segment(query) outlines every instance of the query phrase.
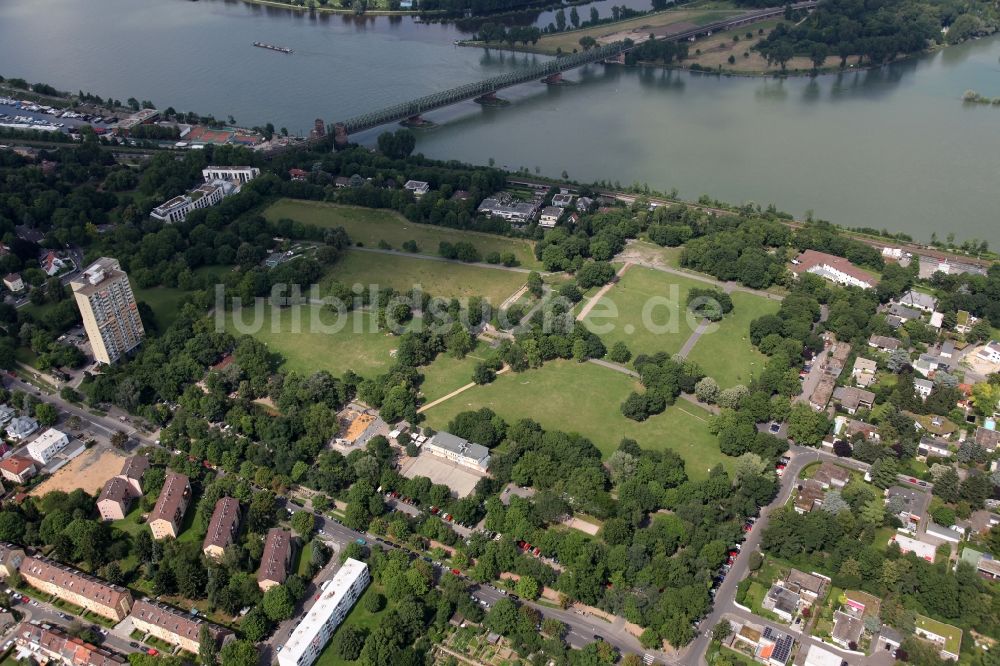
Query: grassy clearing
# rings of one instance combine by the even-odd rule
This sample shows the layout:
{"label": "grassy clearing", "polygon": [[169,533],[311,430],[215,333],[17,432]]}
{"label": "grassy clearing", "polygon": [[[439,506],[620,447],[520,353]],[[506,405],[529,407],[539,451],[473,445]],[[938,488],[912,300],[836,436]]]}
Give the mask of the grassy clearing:
{"label": "grassy clearing", "polygon": [[[323,369],[338,377],[349,369],[367,378],[384,371],[392,364],[391,352],[397,348],[398,337],[376,329],[375,316],[366,312],[350,312],[340,321],[335,313],[324,312],[319,305],[303,305],[278,310],[267,307],[262,313],[260,323],[253,335],[282,357],[284,369],[308,375]],[[242,334],[234,323],[232,313],[228,313],[225,329],[238,337]],[[323,327],[336,328],[339,324],[339,330],[323,331]],[[253,315],[247,314],[247,328]],[[301,323],[297,328],[293,324],[296,319]]]}
{"label": "grassy clearing", "polygon": [[[664,352],[671,354],[678,352],[697,326],[697,320],[687,315],[686,300],[690,288],[707,286],[701,282],[656,270],[633,266],[622,276],[620,280],[597,304],[584,321],[609,347],[622,340],[634,354]],[[644,324],[644,308],[649,316]]]}
{"label": "grassy clearing", "polygon": [[[191,291],[173,287],[153,287],[145,289],[135,289],[135,298],[137,302],[141,301],[146,303],[152,310],[160,331],[164,331],[174,322],[183,303],[188,300]],[[230,268],[223,266],[205,266],[195,270],[194,274],[199,277],[203,276],[212,281]]]}
{"label": "grassy clearing", "polygon": [[536,45],[524,49],[549,54],[555,54],[560,51],[567,53],[580,49],[579,40],[585,36],[590,36],[602,43],[616,41],[625,37],[645,39],[651,31],[659,35],[663,34],[663,28],[680,23],[688,23],[696,26],[710,23],[743,13],[739,10],[723,9],[684,9],[682,10],[669,10],[613,23],[543,36]]}
{"label": "grassy clearing", "polygon": [[295,567],[296,573],[303,578],[308,578],[310,564],[312,556],[313,544],[312,540],[306,542],[304,546],[300,549],[298,549],[297,558],[297,564]]}
{"label": "grassy clearing", "polygon": [[357,663],[346,661],[338,657],[332,647],[332,643],[338,632],[342,631],[345,626],[351,626],[363,629],[370,633],[385,618],[392,604],[390,603],[378,613],[372,613],[366,610],[364,602],[368,596],[383,592],[380,586],[372,583],[355,604],[342,623],[333,634],[331,640],[320,654],[315,663],[316,666],[344,666]]}
{"label": "grassy clearing", "polygon": [[415,240],[422,254],[437,254],[440,242],[468,241],[477,247],[484,256],[491,252],[512,251],[522,265],[529,268],[538,268],[540,264],[534,255],[532,242],[522,239],[508,238],[496,235],[413,223],[393,211],[289,199],[282,199],[268,208],[263,215],[270,221],[287,218],[319,227],[344,227],[353,243],[361,242],[367,247],[377,247],[379,241],[384,240],[397,250],[408,240]]}
{"label": "grassy clearing", "polygon": [[477,348],[463,359],[459,360],[448,354],[439,354],[433,363],[426,367],[420,369],[425,379],[420,389],[428,403],[435,400],[471,382],[475,365],[485,359],[488,352],[486,345],[480,343]]}
{"label": "grassy clearing", "polygon": [[780,307],[780,302],[744,292],[735,292],[731,294],[735,309],[720,322],[717,331],[704,333],[698,340],[688,357],[699,364],[706,374],[713,377],[724,388],[739,384],[748,385],[753,377],[763,369],[766,357],[754,348],[749,339],[749,325],[752,320],[763,315],[777,312]]}
{"label": "grassy clearing", "polygon": [[643,390],[634,379],[595,364],[570,361],[553,361],[536,370],[502,375],[491,385],[473,388],[427,411],[429,425],[440,430],[459,412],[489,407],[510,423],[524,417],[534,419],[545,428],[579,433],[587,437],[607,456],[615,450],[622,438],[633,438],[646,449],[673,449],[686,460],[689,477],[703,480],[712,466],[722,463],[729,467],[731,461],[719,451],[716,440],[708,431],[709,413],[681,399],[662,414],[640,423],[627,419],[620,413],[620,405],[632,390]]}
{"label": "grassy clearing", "polygon": [[527,277],[525,273],[418,258],[402,255],[377,254],[355,251],[347,253],[333,268],[323,280],[328,281],[336,280],[348,285],[360,284],[369,289],[369,285],[388,286],[404,293],[419,284],[424,292],[436,297],[455,298],[482,296],[496,307],[524,285]]}

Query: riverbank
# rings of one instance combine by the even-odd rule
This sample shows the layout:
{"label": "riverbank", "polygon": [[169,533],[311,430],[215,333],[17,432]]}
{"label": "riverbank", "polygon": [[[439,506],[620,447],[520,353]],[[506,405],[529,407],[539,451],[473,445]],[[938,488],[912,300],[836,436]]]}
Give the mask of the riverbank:
{"label": "riverbank", "polygon": [[336,7],[329,4],[325,5],[316,4],[315,6],[295,5],[272,0],[242,0],[245,4],[254,5],[261,5],[291,10],[303,13],[308,12],[348,15],[367,16],[412,16],[445,14],[439,11],[425,12],[414,10],[368,9],[358,14],[353,8]]}

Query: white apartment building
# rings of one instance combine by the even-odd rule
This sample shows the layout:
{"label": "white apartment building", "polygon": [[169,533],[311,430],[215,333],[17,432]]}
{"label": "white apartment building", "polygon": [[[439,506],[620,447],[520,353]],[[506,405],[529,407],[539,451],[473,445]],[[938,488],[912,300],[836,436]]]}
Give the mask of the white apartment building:
{"label": "white apartment building", "polygon": [[33,459],[42,465],[47,464],[54,456],[65,448],[69,442],[68,436],[64,433],[51,427],[44,432],[27,446],[28,453]]}
{"label": "white apartment building", "polygon": [[73,280],[71,284],[95,358],[100,363],[111,364],[139,345],[144,337],[144,331],[133,292],[126,274],[121,268],[118,259],[103,257],[90,266],[77,278]]}
{"label": "white apartment building", "polygon": [[255,167],[247,166],[208,166],[202,170],[202,175],[205,183],[211,183],[215,181],[225,181],[233,183],[239,186],[248,183],[260,175],[260,169]]}
{"label": "white apartment building", "polygon": [[236,191],[232,183],[224,180],[219,180],[208,183],[204,183],[192,190],[187,194],[175,197],[155,208],[150,213],[150,217],[169,223],[175,223],[183,221],[191,211],[213,206],[221,202],[223,198]]}
{"label": "white apartment building", "polygon": [[370,580],[368,568],[365,563],[349,557],[333,578],[323,584],[319,598],[306,615],[296,626],[278,657],[278,666],[311,666],[315,661],[334,632],[366,588]]}

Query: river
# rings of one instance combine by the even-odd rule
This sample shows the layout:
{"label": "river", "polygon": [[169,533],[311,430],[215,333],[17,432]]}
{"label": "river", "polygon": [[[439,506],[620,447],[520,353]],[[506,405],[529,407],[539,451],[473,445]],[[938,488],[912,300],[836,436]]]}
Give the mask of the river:
{"label": "river", "polygon": [[[418,149],[430,156],[502,165],[585,180],[640,182],[693,199],[704,193],[724,201],[769,203],[800,216],[809,211],[840,224],[904,231],[919,239],[954,232],[959,239],[980,238],[1000,246],[1000,108],[962,105],[962,91],[971,88],[990,96],[1000,95],[1000,38],[992,38],[876,70],[798,79],[729,78],[648,68],[590,66],[567,76],[575,84],[556,87],[529,84],[501,93],[512,105],[486,109],[469,102],[428,115],[439,127],[418,133]],[[235,117],[246,125],[272,121],[294,132],[307,131],[315,117],[334,120],[539,61],[538,57],[456,47],[451,43],[464,35],[452,25],[422,25],[412,18],[359,18],[324,14],[315,16],[231,0],[103,0],[98,4],[69,0],[4,0],[0,5],[0,73],[121,98],[151,99],[159,105]],[[256,39],[295,48],[290,57],[249,46]]]}

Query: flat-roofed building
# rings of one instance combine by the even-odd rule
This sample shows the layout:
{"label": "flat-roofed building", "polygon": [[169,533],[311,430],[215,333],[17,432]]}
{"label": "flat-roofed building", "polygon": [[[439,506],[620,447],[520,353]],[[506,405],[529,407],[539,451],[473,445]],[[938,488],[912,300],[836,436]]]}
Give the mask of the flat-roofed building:
{"label": "flat-roofed building", "polygon": [[54,595],[65,601],[117,622],[125,618],[132,607],[133,601],[131,594],[126,588],[108,583],[80,571],[41,556],[29,556],[22,561],[18,572],[29,585],[43,592]]}
{"label": "flat-roofed building", "polygon": [[260,566],[257,576],[259,587],[265,591],[270,588],[284,583],[287,577],[292,555],[292,549],[291,532],[277,528],[271,528],[266,535],[265,544]]}
{"label": "flat-roofed building", "polygon": [[167,475],[156,504],[149,517],[149,523],[154,539],[158,540],[168,537],[177,538],[183,518],[191,498],[191,486],[187,476],[169,471]]}
{"label": "flat-roofed building", "polygon": [[189,613],[178,610],[164,604],[143,599],[136,602],[133,607],[131,617],[135,628],[196,655],[199,653],[201,628],[206,625],[217,646],[233,632],[203,620]]}
{"label": "flat-roofed building", "polygon": [[103,256],[70,283],[96,360],[104,364],[111,364],[141,344],[145,333],[128,277],[116,259]]}
{"label": "flat-roofed building", "polygon": [[367,586],[371,580],[366,563],[348,557],[332,579],[322,584],[321,592],[316,602],[305,616],[295,627],[278,656],[278,666],[312,666],[335,630],[340,624]]}
{"label": "flat-roofed building", "polygon": [[245,184],[253,180],[260,175],[260,169],[256,167],[246,166],[215,166],[212,165],[205,167],[202,171],[203,180],[208,183],[215,181],[225,181],[240,185]]}
{"label": "flat-roofed building", "polygon": [[223,497],[216,503],[203,544],[203,551],[206,556],[216,560],[221,559],[226,548],[232,544],[239,526],[240,518],[240,502],[233,497]]}
{"label": "flat-roofed building", "polygon": [[65,433],[53,428],[49,428],[26,446],[28,452],[31,457],[42,465],[47,464],[53,457],[67,446],[69,442],[69,438]]}
{"label": "flat-roofed building", "polygon": [[427,451],[434,455],[446,458],[461,465],[484,472],[488,470],[490,459],[489,450],[485,447],[449,433],[441,431],[437,433],[424,445]]}

